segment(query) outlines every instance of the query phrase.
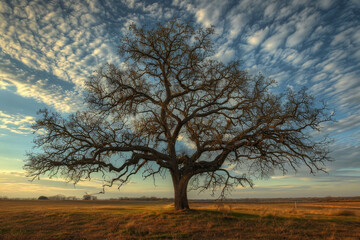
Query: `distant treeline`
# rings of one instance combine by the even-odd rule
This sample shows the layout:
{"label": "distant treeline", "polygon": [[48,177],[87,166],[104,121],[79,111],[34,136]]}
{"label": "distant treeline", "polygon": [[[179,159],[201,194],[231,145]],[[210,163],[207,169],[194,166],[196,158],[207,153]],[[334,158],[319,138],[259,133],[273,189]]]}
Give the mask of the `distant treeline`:
{"label": "distant treeline", "polygon": [[164,198],[166,197],[161,198],[152,196],[151,197],[144,196],[140,197],[127,197],[111,198],[107,200],[115,200],[132,201],[172,201],[175,199],[173,198]]}
{"label": "distant treeline", "polygon": [[[360,201],[360,196],[348,197],[336,197],[329,196],[325,197],[314,197],[292,198],[239,198],[217,199],[189,199],[190,202],[224,202],[228,203],[245,202],[251,203],[266,202],[271,202],[276,203],[296,201],[297,202],[310,202],[315,201],[317,202],[322,201],[327,202],[350,201]],[[73,196],[67,196],[60,194],[52,196],[40,196],[37,198],[9,198],[6,196],[0,196],[0,200],[100,200],[93,196],[87,194],[80,198]],[[158,197],[150,196],[152,197],[142,196],[140,197],[123,197],[104,199],[99,199],[102,201],[173,201],[173,198]],[[88,198],[89,195],[92,198]]]}
{"label": "distant treeline", "polygon": [[79,199],[75,196],[67,196],[60,194],[52,196],[40,196],[39,195],[38,200],[77,200]]}
{"label": "distant treeline", "polygon": [[[96,197],[89,194],[85,194],[82,198],[79,198],[75,196],[67,196],[60,194],[52,196],[48,196],[42,195],[37,198],[9,198],[6,196],[0,196],[0,200],[98,200]],[[152,196],[151,197],[143,196],[141,197],[123,197],[104,199],[100,199],[103,201],[112,201],[116,200],[131,201],[173,201],[173,198],[160,198]]]}
{"label": "distant treeline", "polygon": [[189,201],[200,202],[229,202],[227,203],[236,202],[246,202],[251,203],[264,202],[262,203],[269,202],[277,203],[286,202],[295,202],[293,201],[300,202],[311,202],[315,201],[317,202],[322,201],[327,202],[348,201],[360,201],[360,196],[346,197],[337,197],[328,196],[324,197],[313,197],[291,198],[236,198],[218,199],[214,200],[210,199],[199,199],[191,200]]}
{"label": "distant treeline", "polygon": [[67,196],[60,194],[52,196],[42,196],[44,195],[37,197],[39,198],[10,198],[6,196],[0,196],[0,200],[76,200],[80,199],[74,196]]}

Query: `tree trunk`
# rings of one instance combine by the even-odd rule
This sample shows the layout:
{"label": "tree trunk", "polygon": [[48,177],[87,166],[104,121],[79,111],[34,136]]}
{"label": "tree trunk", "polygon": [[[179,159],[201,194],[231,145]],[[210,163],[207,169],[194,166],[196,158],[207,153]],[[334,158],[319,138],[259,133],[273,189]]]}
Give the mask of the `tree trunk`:
{"label": "tree trunk", "polygon": [[180,210],[189,209],[189,206],[187,196],[187,186],[189,181],[191,177],[184,176],[180,178],[174,174],[172,174],[173,183],[174,187],[174,196],[175,210]]}

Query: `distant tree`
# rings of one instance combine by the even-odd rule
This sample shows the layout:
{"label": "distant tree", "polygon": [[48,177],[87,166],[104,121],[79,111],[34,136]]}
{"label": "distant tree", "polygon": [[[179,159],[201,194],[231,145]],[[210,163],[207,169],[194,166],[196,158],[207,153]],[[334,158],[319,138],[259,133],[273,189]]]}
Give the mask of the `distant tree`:
{"label": "distant tree", "polygon": [[84,194],[86,195],[83,195],[83,200],[93,200],[91,198],[92,196],[88,194]]}
{"label": "distant tree", "polygon": [[67,199],[65,200],[77,200],[76,196],[69,196],[65,198]]}
{"label": "distant tree", "polygon": [[66,196],[61,194],[58,194],[53,196],[47,197],[51,200],[65,200],[66,198]]}
{"label": "distant tree", "polygon": [[323,169],[323,163],[329,158],[325,140],[315,140],[310,136],[314,130],[318,130],[321,123],[330,120],[325,107],[316,103],[313,98],[303,90],[297,92],[289,90],[277,95],[269,89],[274,87],[274,82],[261,75],[251,76],[245,71],[240,69],[239,62],[222,63],[211,58],[213,54],[213,45],[211,38],[214,32],[213,28],[197,28],[177,20],[173,20],[163,25],[159,24],[154,28],[139,28],[134,24],[130,26],[130,34],[124,37],[119,48],[120,56],[125,60],[120,68],[112,64],[108,64],[99,70],[86,84],[88,93],[84,104],[88,109],[64,118],[57,113],[51,113],[47,110],[40,110],[42,116],[33,127],[38,134],[34,142],[41,151],[29,152],[25,168],[29,175],[35,178],[44,174],[54,175],[59,174],[75,182],[99,172],[108,177],[108,187],[118,182],[120,186],[129,181],[130,177],[142,170],[145,178],[159,174],[163,176],[168,171],[171,176],[174,188],[175,209],[188,209],[187,189],[189,182],[194,189],[212,189],[213,192],[221,187],[221,197],[233,187],[239,185],[252,185],[251,179],[245,174],[238,174],[239,171],[264,176],[279,168],[285,173],[289,167],[295,170],[304,163],[312,173]]}
{"label": "distant tree", "polygon": [[96,196],[88,195],[90,194],[86,194],[83,196],[83,200],[97,200],[97,197]]}
{"label": "distant tree", "polygon": [[49,198],[45,196],[39,196],[38,200],[49,200]]}
{"label": "distant tree", "polygon": [[97,197],[94,195],[99,193],[91,194],[85,193],[85,195],[83,195],[83,200],[97,200]]}

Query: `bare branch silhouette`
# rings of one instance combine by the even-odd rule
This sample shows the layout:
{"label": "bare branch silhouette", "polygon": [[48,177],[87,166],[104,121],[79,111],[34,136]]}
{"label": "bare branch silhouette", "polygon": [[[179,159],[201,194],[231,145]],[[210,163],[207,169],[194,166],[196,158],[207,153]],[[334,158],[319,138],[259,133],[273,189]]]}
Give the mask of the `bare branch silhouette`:
{"label": "bare branch silhouette", "polygon": [[[298,92],[289,90],[285,93],[277,95],[269,90],[275,83],[262,75],[252,76],[240,68],[240,63],[235,61],[227,64],[211,59],[214,47],[211,38],[214,28],[196,28],[189,24],[174,19],[168,23],[151,29],[139,28],[135,25],[130,26],[131,33],[123,39],[119,48],[119,53],[125,60],[122,68],[109,64],[97,71],[97,75],[87,82],[88,95],[85,102],[89,110],[74,114],[65,119],[56,113],[51,113],[47,110],[41,110],[42,118],[38,120],[34,126],[35,131],[46,130],[36,135],[35,144],[41,150],[29,153],[25,168],[33,178],[44,174],[65,176],[68,180],[76,182],[83,178],[90,178],[93,173],[114,173],[115,177],[109,181],[109,187],[116,183],[123,184],[129,181],[130,177],[142,171],[144,177],[150,177],[168,170],[172,178],[175,195],[175,209],[188,209],[187,188],[189,181],[194,189],[211,189],[215,191],[220,188],[222,197],[234,186],[252,186],[252,181],[245,173],[266,175],[275,169],[281,169],[285,174],[289,167],[295,170],[304,163],[312,173],[324,169],[324,162],[328,160],[327,140],[314,140],[310,134],[314,131],[318,131],[321,123],[331,120],[324,105],[320,106],[304,89]],[[245,165],[250,167],[243,175],[238,173]]]}

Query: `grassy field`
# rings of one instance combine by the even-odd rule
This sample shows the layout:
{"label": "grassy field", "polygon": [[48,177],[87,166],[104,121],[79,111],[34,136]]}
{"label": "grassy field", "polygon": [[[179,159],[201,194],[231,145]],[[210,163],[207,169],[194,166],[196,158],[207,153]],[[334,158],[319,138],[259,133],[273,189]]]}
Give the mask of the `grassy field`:
{"label": "grassy field", "polygon": [[35,200],[31,201],[9,200],[1,200],[0,205],[0,239],[80,239],[209,239],[342,239],[360,239],[360,200],[324,201],[301,201],[289,200],[275,201],[210,203],[202,202],[191,202],[191,211],[174,211],[172,202],[156,201],[46,201]]}

